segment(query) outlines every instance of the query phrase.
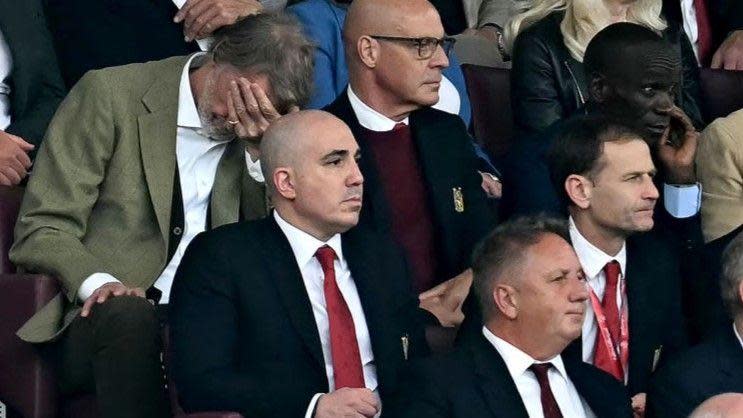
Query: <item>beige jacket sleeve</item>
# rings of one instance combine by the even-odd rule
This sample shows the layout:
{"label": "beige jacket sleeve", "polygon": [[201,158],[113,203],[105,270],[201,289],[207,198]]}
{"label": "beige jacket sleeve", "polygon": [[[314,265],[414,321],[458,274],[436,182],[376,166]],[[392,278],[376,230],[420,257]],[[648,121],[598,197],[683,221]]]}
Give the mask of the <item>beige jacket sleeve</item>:
{"label": "beige jacket sleeve", "polygon": [[726,234],[743,224],[743,108],[725,118],[717,119],[704,130],[700,139],[696,159],[696,170],[698,179],[702,186],[702,203],[701,208],[702,226],[705,242],[716,239]]}

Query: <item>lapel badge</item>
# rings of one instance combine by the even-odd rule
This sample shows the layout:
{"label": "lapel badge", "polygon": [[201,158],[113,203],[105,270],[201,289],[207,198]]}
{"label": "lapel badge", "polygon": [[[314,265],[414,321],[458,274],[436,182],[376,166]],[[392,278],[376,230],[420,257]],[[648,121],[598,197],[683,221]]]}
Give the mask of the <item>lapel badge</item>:
{"label": "lapel badge", "polygon": [[401,337],[401,342],[404,360],[408,361],[409,343],[409,339],[408,334],[405,334],[405,335]]}
{"label": "lapel badge", "polygon": [[464,201],[462,189],[461,187],[454,187],[456,188],[452,188],[453,195],[454,207],[456,212],[460,213],[464,212]]}

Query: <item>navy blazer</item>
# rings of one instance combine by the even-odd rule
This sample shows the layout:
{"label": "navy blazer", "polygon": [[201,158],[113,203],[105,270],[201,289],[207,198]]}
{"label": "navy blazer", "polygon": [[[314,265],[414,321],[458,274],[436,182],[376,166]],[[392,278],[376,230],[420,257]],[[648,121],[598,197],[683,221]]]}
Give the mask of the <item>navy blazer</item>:
{"label": "navy blazer", "polygon": [[8,45],[13,62],[12,73],[7,81],[10,86],[11,124],[6,128],[7,132],[21,137],[25,140],[36,145],[35,153],[42,141],[48,124],[65,94],[51,38],[43,11],[39,0],[0,0],[0,30]]}
{"label": "navy blazer", "polygon": [[[289,242],[273,218],[269,217],[260,220],[227,225],[198,235],[189,246],[177,271],[172,288],[169,316],[173,356],[172,371],[180,394],[181,404],[187,411],[210,410],[236,410],[248,417],[303,417],[313,395],[328,392],[329,388],[320,339],[309,298]],[[414,358],[428,353],[416,298],[413,294],[405,263],[395,248],[370,231],[355,228],[342,235],[343,250],[357,288],[369,331],[379,385],[378,390],[385,408],[392,408],[396,400],[399,378],[406,366],[402,338],[407,336],[410,340],[408,355]]]}
{"label": "navy blazer", "polygon": [[[403,389],[405,402],[397,415],[406,418],[528,418],[526,408],[504,361],[497,351],[483,336],[478,337],[451,354],[414,363],[411,374]],[[625,389],[615,379],[591,365],[563,355],[563,360],[567,373],[580,395],[588,404],[598,418],[632,418],[630,401]]]}
{"label": "navy blazer", "polygon": [[726,328],[707,341],[675,357],[659,370],[654,378],[649,392],[646,418],[685,418],[704,401],[715,395],[730,392],[743,392],[743,348],[733,331],[732,326],[729,322]]}

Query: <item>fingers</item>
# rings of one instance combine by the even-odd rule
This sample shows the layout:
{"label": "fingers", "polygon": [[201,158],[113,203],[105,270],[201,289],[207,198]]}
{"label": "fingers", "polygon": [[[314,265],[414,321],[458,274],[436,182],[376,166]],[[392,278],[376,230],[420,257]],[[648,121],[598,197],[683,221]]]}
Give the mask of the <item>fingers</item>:
{"label": "fingers", "polygon": [[36,146],[24,140],[20,137],[14,135],[8,134],[8,137],[14,142],[22,149],[27,152],[33,150]]}
{"label": "fingers", "polygon": [[271,101],[260,86],[254,82],[250,87],[253,94],[258,104],[260,110],[264,117],[269,121],[273,121],[277,119],[282,115],[278,112],[275,108]]}
{"label": "fingers", "polygon": [[288,113],[295,113],[300,111],[300,108],[298,106],[294,105],[293,105],[289,108]]}
{"label": "fingers", "polygon": [[430,298],[444,295],[447,290],[449,285],[448,281],[440,284],[426,291],[419,294],[419,300],[429,299]]}
{"label": "fingers", "polygon": [[4,167],[6,168],[0,169],[0,172],[3,176],[2,181],[2,185],[9,186],[14,186],[20,183],[23,177],[21,177],[17,171],[8,167]]}
{"label": "fingers", "polygon": [[0,185],[5,186],[14,186],[15,184],[6,176],[0,171]]}
{"label": "fingers", "polygon": [[194,39],[202,39],[210,35],[215,30],[224,25],[218,23],[218,19],[220,16],[220,11],[215,8],[206,8],[201,14],[196,17],[191,25],[184,26],[184,31],[187,38]]}
{"label": "fingers", "polygon": [[260,106],[253,92],[252,84],[246,79],[241,77],[238,81],[239,90],[244,101],[246,110],[252,120],[256,124],[258,129],[266,130],[268,122],[263,114]]}
{"label": "fingers", "polygon": [[145,291],[141,288],[130,288],[118,282],[113,282],[102,285],[97,289],[84,301],[80,315],[83,317],[88,317],[92,308],[95,304],[101,304],[113,297],[128,296],[145,297]]}
{"label": "fingers", "polygon": [[197,4],[203,0],[187,0],[184,4],[176,14],[173,19],[175,23],[179,23],[184,20],[191,9],[193,7]]}
{"label": "fingers", "polygon": [[129,289],[129,295],[138,297],[145,298],[146,296],[145,290],[141,288],[133,288]]}

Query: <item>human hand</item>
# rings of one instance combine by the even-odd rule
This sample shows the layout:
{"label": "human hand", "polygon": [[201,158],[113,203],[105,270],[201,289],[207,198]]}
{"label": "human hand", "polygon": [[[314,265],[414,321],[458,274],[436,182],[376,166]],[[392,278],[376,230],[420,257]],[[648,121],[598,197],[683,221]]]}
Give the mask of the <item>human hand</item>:
{"label": "human hand", "polygon": [[419,295],[420,307],[432,313],[439,321],[442,326],[447,327],[454,327],[460,325],[464,319],[464,315],[462,311],[462,306],[466,298],[469,293],[473,278],[471,269],[467,269],[462,273],[450,279]]}
{"label": "human hand", "polygon": [[645,414],[646,398],[646,393],[638,393],[631,398],[631,402],[633,411],[633,418],[643,418]]}
{"label": "human hand", "polygon": [[490,25],[487,25],[480,28],[470,28],[466,29],[463,33],[467,35],[477,36],[497,44],[500,36],[498,29]]}
{"label": "human hand", "polygon": [[371,390],[364,388],[359,389],[345,387],[321,396],[318,400],[314,418],[338,418],[342,417],[365,418],[371,418],[375,416],[380,409],[380,404],[378,399]]}
{"label": "human hand", "polygon": [[94,304],[102,304],[108,299],[114,297],[127,295],[145,298],[145,291],[141,288],[130,288],[119,282],[110,282],[101,286],[92,293],[85,301],[80,315],[83,317],[88,317]]}
{"label": "human hand", "polygon": [[[658,156],[664,167],[666,175],[665,182],[671,184],[688,184],[695,183],[696,179],[694,167],[694,162],[698,141],[699,134],[686,114],[679,107],[675,106],[668,111],[671,121],[657,144],[657,150]],[[681,130],[676,141],[671,137],[674,127]]]}
{"label": "human hand", "polygon": [[478,172],[482,175],[482,180],[481,187],[485,192],[488,198],[500,198],[502,195],[502,184],[499,179],[492,174],[484,172]]}
{"label": "human hand", "polygon": [[713,56],[711,64],[711,68],[716,69],[737,70],[743,70],[743,30],[738,30],[731,32],[717,50]]}
{"label": "human hand", "polygon": [[31,161],[27,153],[36,147],[19,137],[0,130],[0,185],[7,186],[14,186],[20,183],[26,176],[31,165]]}
{"label": "human hand", "polygon": [[[228,114],[228,122],[234,126],[236,135],[241,139],[254,140],[261,138],[263,134],[271,123],[281,116],[263,90],[257,83],[253,83],[242,77],[231,82],[230,93],[227,100]],[[289,110],[290,113],[298,111],[298,107],[294,106]]]}
{"label": "human hand", "polygon": [[216,30],[224,26],[232,25],[246,16],[261,13],[263,8],[259,0],[187,0],[183,6],[176,14],[173,20],[177,23],[184,22],[184,33],[186,41],[189,42],[195,39],[201,39],[209,36]]}

